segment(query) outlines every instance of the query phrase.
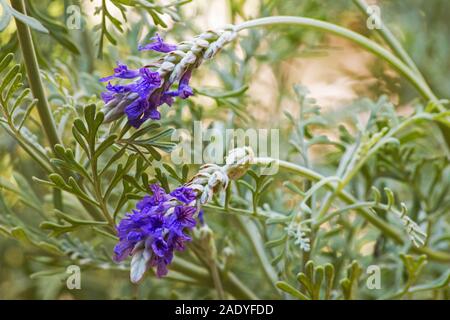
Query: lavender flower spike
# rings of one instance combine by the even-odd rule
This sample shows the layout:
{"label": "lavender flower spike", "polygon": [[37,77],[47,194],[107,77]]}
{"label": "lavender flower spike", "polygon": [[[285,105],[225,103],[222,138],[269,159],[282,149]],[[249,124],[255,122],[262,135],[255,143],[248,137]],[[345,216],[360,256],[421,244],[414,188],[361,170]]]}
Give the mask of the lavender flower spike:
{"label": "lavender flower spike", "polygon": [[172,262],[174,251],[181,251],[185,249],[185,244],[192,240],[188,234],[197,224],[197,219],[203,224],[203,212],[200,207],[210,200],[214,194],[219,192],[227,187],[229,179],[237,179],[245,173],[253,159],[253,151],[249,148],[241,148],[231,151],[223,167],[211,164],[202,166],[200,170],[188,183],[177,188],[168,194],[157,184],[150,185],[151,195],[147,195],[138,202],[135,209],[121,220],[117,228],[119,240],[114,249],[114,261],[119,262],[125,260],[128,256],[132,256],[130,275],[131,281],[135,283],[141,280],[148,268],[155,268],[157,277],[165,276],[168,271],[167,267]]}
{"label": "lavender flower spike", "polygon": [[114,75],[100,79],[103,81],[109,81],[115,79],[119,81],[132,80],[132,82],[124,83],[108,84],[102,95],[105,105],[103,110],[105,114],[105,123],[115,120],[126,114],[131,125],[137,128],[148,119],[157,120],[161,118],[158,107],[164,104],[171,106],[175,98],[187,99],[195,93],[189,84],[193,70],[201,65],[202,61],[212,58],[226,44],[232,41],[236,35],[235,27],[231,26],[222,30],[206,32],[196,37],[191,41],[182,42],[178,45],[166,44],[158,34],[152,38],[153,42],[144,46],[140,46],[138,50],[154,50],[165,54],[162,58],[138,70],[131,70],[125,65],[118,63],[118,67],[114,69]]}

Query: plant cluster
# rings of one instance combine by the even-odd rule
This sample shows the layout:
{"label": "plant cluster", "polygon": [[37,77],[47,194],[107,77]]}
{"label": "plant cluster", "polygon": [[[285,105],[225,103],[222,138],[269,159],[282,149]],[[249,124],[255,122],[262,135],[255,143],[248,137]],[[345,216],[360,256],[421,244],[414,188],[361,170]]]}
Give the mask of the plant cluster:
{"label": "plant cluster", "polygon": [[[218,298],[259,299],[405,299],[425,298],[448,299],[450,292],[450,114],[446,100],[438,98],[397,38],[384,23],[378,39],[334,24],[332,11],[354,10],[333,5],[328,13],[315,1],[292,7],[294,1],[260,0],[259,19],[247,19],[242,0],[229,0],[233,24],[217,30],[200,31],[185,17],[184,8],[191,5],[190,1],[175,1],[164,5],[154,1],[102,0],[94,10],[102,22],[90,29],[87,24],[76,36],[36,2],[21,0],[2,1],[0,72],[0,124],[2,128],[0,162],[0,255],[11,256],[9,249],[19,250],[16,256],[25,257],[16,268],[0,269],[0,281],[24,273],[30,285],[16,295],[43,298],[59,297],[64,290],[67,265],[79,265],[83,271],[83,290],[69,293],[81,298]],[[280,63],[292,60],[302,42],[315,44],[326,41],[317,31],[341,37],[373,54],[383,65],[383,70],[395,70],[407,87],[406,99],[394,84],[385,94],[361,98],[336,113],[322,109],[307,87],[299,84],[287,89]],[[170,139],[175,129],[192,129],[192,122],[200,120],[215,130],[258,127],[258,111],[251,107],[255,101],[248,89],[254,85],[256,72],[269,64],[276,74],[278,101],[269,115],[280,114],[280,120],[272,125],[280,131],[280,158],[263,156],[248,146],[239,146],[228,153],[223,164],[172,164],[169,156],[177,144]],[[43,38],[61,55],[57,60],[46,59],[47,50],[37,39]],[[168,28],[167,14],[174,25],[163,37],[179,39],[166,42],[154,27]],[[356,7],[366,13],[367,4],[362,0],[355,0]],[[264,168],[277,166],[275,175],[266,175]],[[5,263],[13,266],[17,259],[4,257]],[[209,78],[220,82],[220,87],[210,86]],[[74,38],[89,40],[81,46]],[[395,92],[404,99],[394,103]],[[287,101],[296,108],[283,108]],[[117,19],[112,10],[118,11],[122,19]],[[96,43],[97,56],[91,51]],[[400,112],[406,104],[408,113]]]}

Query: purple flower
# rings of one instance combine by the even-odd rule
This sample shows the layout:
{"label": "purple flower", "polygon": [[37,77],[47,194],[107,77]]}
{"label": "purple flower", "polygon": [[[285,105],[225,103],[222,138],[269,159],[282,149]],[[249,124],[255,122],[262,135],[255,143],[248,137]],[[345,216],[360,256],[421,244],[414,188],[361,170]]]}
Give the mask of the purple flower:
{"label": "purple flower", "polygon": [[155,89],[160,87],[161,83],[160,76],[158,72],[154,72],[147,68],[140,68],[139,71],[139,75],[140,77],[137,82],[132,84],[128,85],[130,91],[133,92],[138,93],[141,98],[147,98],[150,93]]}
{"label": "purple flower", "polygon": [[165,43],[161,37],[156,32],[156,35],[149,39],[153,41],[145,46],[139,45],[138,50],[140,51],[151,50],[159,52],[166,53],[173,51],[177,49],[177,46],[172,44]]}
{"label": "purple flower", "polygon": [[187,242],[191,241],[191,238],[183,233],[177,233],[173,232],[171,233],[170,234],[168,240],[169,245],[178,251],[182,251],[185,250],[185,242]]}
{"label": "purple flower", "polygon": [[[160,277],[167,274],[167,266],[171,263],[174,250],[180,251],[185,249],[185,244],[192,239],[184,233],[190,230],[197,224],[194,216],[197,211],[195,204],[190,205],[195,198],[195,192],[190,188],[183,186],[178,188],[168,195],[157,183],[149,186],[153,195],[147,195],[138,202],[135,210],[125,216],[120,222],[117,228],[117,232],[119,240],[114,249],[114,260],[118,262],[123,260],[131,255],[142,254],[142,248],[146,256],[150,259],[146,267],[155,267],[157,276]],[[138,281],[143,273],[137,276],[134,281]]]}
{"label": "purple flower", "polygon": [[191,188],[187,188],[187,187],[182,186],[178,188],[177,188],[169,194],[175,197],[178,200],[182,202],[187,204],[192,202],[192,201],[196,199],[196,193]]}
{"label": "purple flower", "polygon": [[198,215],[198,219],[201,225],[204,225],[204,212],[201,208]]}
{"label": "purple flower", "polygon": [[111,92],[114,93],[122,94],[130,91],[132,89],[128,86],[120,85],[114,85],[109,82],[108,83],[106,86],[106,89]]}
{"label": "purple flower", "polygon": [[111,101],[115,98],[115,93],[107,91],[108,92],[102,92],[101,95],[102,100],[106,103],[110,102]]}
{"label": "purple flower", "polygon": [[136,231],[130,231],[127,236],[127,240],[131,242],[137,242],[143,239],[144,236],[142,232]]}
{"label": "purple flower", "polygon": [[150,185],[150,190],[152,191],[153,197],[152,205],[157,205],[162,203],[168,200],[169,198],[165,191],[162,187],[155,183],[155,184]]}
{"label": "purple flower", "polygon": [[144,99],[137,99],[131,104],[126,107],[124,111],[128,118],[128,120],[129,124],[136,128],[140,127],[140,126],[146,119],[143,118],[143,114],[144,114],[148,106],[148,102]]}
{"label": "purple flower", "polygon": [[181,84],[180,85],[178,92],[178,96],[183,99],[186,99],[194,94],[193,91],[193,90],[189,85]]}
{"label": "purple flower", "polygon": [[189,86],[189,82],[192,74],[191,70],[189,70],[185,72],[180,80],[179,84],[178,95],[180,98],[185,99],[193,95],[193,89]]}
{"label": "purple flower", "polygon": [[109,81],[105,88],[109,91],[103,92],[101,93],[101,97],[105,103],[107,103],[112,100],[118,95],[122,95],[125,93],[130,91],[130,88],[126,86],[122,85],[112,85]]}
{"label": "purple flower", "polygon": [[147,235],[154,237],[160,236],[163,233],[165,225],[165,219],[164,215],[160,214],[155,214],[150,217],[150,218],[148,222],[149,223],[142,227],[145,231]]}
{"label": "purple flower", "polygon": [[[148,98],[155,89],[159,88],[161,84],[161,80],[158,72],[154,72],[146,68],[141,68],[139,71],[140,78],[134,83],[123,86],[117,85],[106,89],[119,93],[130,92],[136,93],[140,96],[125,108],[125,113],[127,114],[130,124],[138,128],[143,122],[149,118],[156,119],[160,118],[159,112],[156,109],[157,105],[150,105]],[[106,98],[110,98],[108,95]]]}
{"label": "purple flower", "polygon": [[103,82],[111,80],[115,78],[120,79],[131,79],[135,78],[139,76],[139,71],[137,70],[130,70],[126,65],[119,62],[117,62],[117,66],[114,70],[114,74],[110,76],[106,77],[100,79],[101,82]]}
{"label": "purple flower", "polygon": [[167,253],[162,257],[155,255],[152,256],[150,262],[150,266],[155,267],[156,267],[156,271],[157,277],[161,277],[165,276],[168,272],[167,266],[170,264],[173,258],[173,252],[171,251],[167,251]]}
{"label": "purple flower", "polygon": [[[171,106],[175,97],[186,99],[194,94],[193,89],[188,85],[192,74],[192,70],[195,66],[188,67],[177,81],[173,82],[167,74],[162,79],[158,68],[161,64],[162,59],[137,70],[130,69],[124,64],[117,62],[117,66],[114,70],[114,74],[100,79],[101,83],[107,81],[106,92],[101,93],[101,97],[108,106],[108,111],[105,117],[106,122],[116,119],[123,114],[127,115],[129,124],[136,128],[141,126],[147,119],[158,120],[162,117],[157,108],[164,104]],[[144,46],[139,46],[139,50],[154,50],[159,52],[166,53],[176,50],[178,46],[165,43],[157,33],[155,36],[151,38],[152,42]],[[118,79],[118,83],[112,84],[108,81]]]}

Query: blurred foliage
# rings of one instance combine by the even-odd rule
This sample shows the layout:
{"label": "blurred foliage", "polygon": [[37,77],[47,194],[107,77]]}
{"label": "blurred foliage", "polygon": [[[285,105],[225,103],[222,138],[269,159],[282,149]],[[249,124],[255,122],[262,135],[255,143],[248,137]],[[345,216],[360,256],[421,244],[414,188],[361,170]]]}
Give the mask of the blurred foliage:
{"label": "blurred foliage", "polygon": [[[205,299],[217,297],[208,271],[200,258],[208,250],[198,237],[175,263],[167,278],[159,279],[150,274],[139,286],[129,282],[127,263],[119,265],[111,262],[112,249],[116,241],[112,227],[147,191],[148,184],[157,181],[166,188],[177,186],[193,175],[198,165],[171,165],[169,153],[176,146],[170,140],[173,129],[193,130],[193,121],[199,120],[220,131],[232,128],[276,128],[280,130],[280,158],[302,166],[320,175],[319,181],[298,177],[282,170],[274,177],[260,176],[256,167],[229,189],[225,199],[217,198],[205,210],[205,218],[214,234],[215,257],[223,278],[237,277],[255,295],[261,298],[312,299],[449,299],[450,261],[417,252],[408,239],[423,242],[426,248],[450,255],[450,154],[437,123],[448,125],[446,112],[434,113],[435,105],[417,98],[417,92],[383,63],[371,63],[367,66],[376,81],[359,93],[360,97],[334,111],[321,106],[304,85],[288,86],[287,76],[297,73],[293,61],[331,55],[338,49],[328,35],[311,29],[285,26],[248,31],[195,74],[195,98],[176,102],[173,107],[162,107],[162,121],[147,122],[138,130],[130,129],[124,119],[102,126],[99,77],[110,73],[117,59],[135,67],[146,64],[157,55],[138,52],[137,47],[157,30],[180,42],[204,30],[196,21],[197,16],[219,13],[207,11],[209,1],[111,0],[26,1],[28,16],[19,16],[6,0],[1,0],[0,40],[0,115],[0,298],[27,299]],[[410,55],[439,98],[449,98],[450,44],[448,40],[450,2],[445,0],[423,1],[392,1],[380,1],[382,18]],[[351,1],[287,0],[225,1],[230,24],[264,16],[287,15],[310,17],[345,26],[384,44],[380,36],[366,28],[366,18]],[[52,148],[46,140],[24,68],[14,17],[30,25],[45,88],[62,144]],[[259,73],[273,81],[269,112],[259,109],[259,97],[251,90]],[[82,290],[68,290],[66,268],[74,263],[82,268]],[[366,284],[370,276],[366,271],[372,264],[381,268],[382,288],[371,291]],[[81,29],[68,29],[66,22],[71,16],[65,8],[81,4]],[[354,202],[345,201],[326,187],[340,181],[348,181],[343,188]],[[371,214],[401,235],[399,240],[369,223]],[[54,188],[63,190],[64,207],[60,210],[54,208]],[[226,281],[227,298],[239,297]],[[426,237],[417,232],[412,221],[427,232]],[[327,220],[317,225],[316,215]]]}

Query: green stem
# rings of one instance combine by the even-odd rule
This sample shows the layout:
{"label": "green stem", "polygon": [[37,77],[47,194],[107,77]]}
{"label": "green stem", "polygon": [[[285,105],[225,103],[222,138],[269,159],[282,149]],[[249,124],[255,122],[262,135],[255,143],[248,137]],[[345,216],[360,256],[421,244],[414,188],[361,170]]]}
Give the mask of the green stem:
{"label": "green stem", "polygon": [[[221,276],[219,270],[220,265],[216,258],[217,254],[217,250],[213,234],[208,232],[205,236],[191,244],[190,248],[193,253],[198,260],[208,269],[215,289],[217,293],[217,297],[220,301],[225,299],[225,292],[223,288]],[[206,224],[202,227],[210,228]]]}
{"label": "green stem", "polygon": [[[258,27],[282,24],[294,24],[326,31],[350,40],[358,44],[379,57],[386,61],[410,81],[412,84],[426,100],[438,102],[438,100],[424,80],[414,72],[404,63],[398,58],[390,52],[375,42],[355,32],[331,23],[310,18],[290,16],[275,16],[256,19],[244,22],[236,26],[236,31],[241,31],[247,29]],[[443,106],[438,104],[439,108],[443,110]]]}
{"label": "green stem", "polygon": [[[381,36],[398,57],[407,64],[409,68],[413,70],[419,76],[424,79],[423,75],[422,75],[414,62],[407,52],[404,49],[400,43],[396,38],[389,28],[385,25],[381,19],[380,20],[381,24],[380,27],[375,29]],[[353,0],[357,7],[367,16],[369,16],[368,9],[369,7],[365,0]]]}
{"label": "green stem", "polygon": [[[283,169],[299,175],[303,177],[311,180],[315,182],[325,179],[325,177],[313,171],[303,167],[286,161],[269,158],[256,158],[255,163],[266,166],[274,163]],[[397,231],[384,221],[373,215],[369,212],[361,208],[358,212],[363,216],[370,222],[390,237],[397,243],[403,243],[403,238]],[[357,200],[353,198],[354,197],[346,192],[347,191],[342,190],[340,192],[336,192],[337,196],[347,204],[351,204],[357,202]],[[336,187],[334,183],[328,182],[325,187],[334,192],[336,191]]]}
{"label": "green stem", "polygon": [[319,227],[330,220],[334,217],[339,215],[347,211],[354,210],[360,208],[366,207],[367,208],[372,208],[377,205],[374,201],[370,201],[366,202],[362,202],[350,205],[340,209],[334,211],[326,216],[319,218],[314,222],[312,226],[314,229]]}
{"label": "green stem", "polygon": [[278,279],[275,271],[272,267],[262,245],[262,240],[257,235],[258,233],[254,224],[250,221],[243,219],[254,218],[264,221],[269,218],[288,219],[284,215],[277,213],[272,213],[268,214],[264,212],[258,212],[255,215],[253,210],[251,211],[242,209],[227,207],[224,208],[212,205],[204,205],[203,208],[216,213],[234,215],[239,226],[249,240],[252,246],[266,278],[273,284]]}
{"label": "green stem", "polygon": [[115,224],[114,220],[109,213],[106,204],[102,195],[101,184],[98,174],[97,159],[94,158],[95,151],[94,146],[91,146],[90,155],[90,159],[92,174],[92,179],[94,190],[95,196],[98,202],[101,209],[101,212],[103,216],[108,223],[112,230],[115,231]]}
{"label": "green stem", "polygon": [[[381,36],[396,55],[406,63],[410,69],[414,71],[417,75],[419,77],[425,82],[425,78],[424,77],[412,59],[394,35],[385,24],[381,20],[381,28],[377,28],[376,30]],[[450,129],[445,125],[439,122],[438,121],[438,125],[441,131],[448,148],[450,148]],[[365,0],[353,0],[358,7],[364,14],[368,15],[368,6]],[[441,112],[445,109],[440,103],[437,103],[437,107]]]}
{"label": "green stem", "polygon": [[105,203],[102,197],[101,192],[99,185],[100,182],[98,181],[97,177],[94,177],[94,189],[95,195],[100,206],[102,215],[108,223],[112,231],[115,232],[116,228],[116,226],[114,220],[109,213]]}
{"label": "green stem", "polygon": [[[265,166],[274,164],[285,170],[310,180],[315,181],[323,180],[325,177],[313,171],[298,165],[286,161],[269,158],[255,158],[255,164]],[[355,208],[357,213],[380,230],[397,244],[402,245],[405,243],[401,234],[394,228],[386,222],[373,214],[366,208]],[[435,251],[429,248],[423,247],[412,247],[411,250],[418,253],[426,254],[430,259],[442,262],[450,262],[450,254],[448,253]],[[344,190],[337,192],[334,183],[329,183],[325,186],[337,195],[345,204],[352,205],[358,202],[358,200]]]}
{"label": "green stem", "polygon": [[[20,133],[15,127],[11,119],[7,117],[8,124],[4,126],[5,131],[11,136],[11,138],[15,139],[25,152],[35,161],[40,165],[45,172],[49,174],[53,171],[50,163],[47,158],[37,151],[35,147],[28,141],[23,138]],[[4,106],[4,103],[0,97],[0,103]]]}
{"label": "green stem", "polygon": [[[16,19],[17,31],[18,36],[24,62],[29,82],[29,85],[33,95],[38,101],[36,106],[45,132],[49,142],[52,147],[57,144],[61,143],[60,139],[57,133],[55,122],[52,115],[50,107],[47,100],[40,75],[39,68],[30,30],[28,26]],[[11,0],[12,7],[18,11],[26,15],[25,5],[23,0]]]}
{"label": "green stem", "polygon": [[[174,257],[173,261],[170,268],[175,271],[179,272],[183,274],[191,277],[197,280],[201,283],[208,284],[211,286],[211,278],[209,272],[203,268],[199,267],[198,266],[180,258]],[[224,288],[233,295],[236,299],[258,300],[258,297],[237,278],[234,274],[229,271],[222,273],[222,279],[224,279]]]}

